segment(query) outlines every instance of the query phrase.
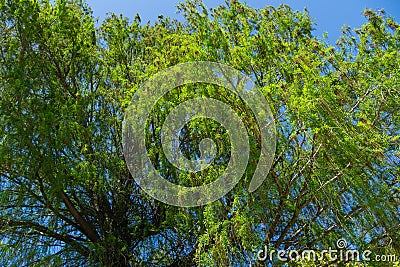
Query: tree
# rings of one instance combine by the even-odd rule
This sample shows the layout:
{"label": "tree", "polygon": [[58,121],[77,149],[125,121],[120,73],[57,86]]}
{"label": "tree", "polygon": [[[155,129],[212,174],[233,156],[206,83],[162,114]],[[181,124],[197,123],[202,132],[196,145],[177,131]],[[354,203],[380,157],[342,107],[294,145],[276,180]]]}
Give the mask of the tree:
{"label": "tree", "polygon": [[[307,12],[292,11],[288,6],[254,9],[234,0],[210,11],[200,1],[186,1],[177,7],[185,16],[184,23],[162,17],[154,24],[141,24],[139,15],[132,21],[112,14],[97,29],[89,7],[80,1],[17,0],[0,2],[1,86],[0,205],[1,265],[8,266],[92,266],[247,266],[250,262],[257,267],[268,264],[257,260],[257,251],[266,246],[270,249],[320,249],[335,245],[338,238],[345,238],[354,248],[371,250],[375,253],[400,253],[398,194],[399,186],[399,75],[400,27],[392,18],[382,13],[366,10],[367,23],[355,31],[345,28],[335,48],[312,36],[313,23]],[[172,168],[161,149],[160,128],[168,113],[179,103],[199,95],[225,100],[242,116],[251,132],[251,159],[243,179],[231,192],[218,201],[203,207],[183,208],[169,206],[152,199],[137,186],[127,168],[123,154],[121,127],[125,110],[139,85],[154,73],[179,63],[203,60],[225,63],[253,77],[272,108],[278,133],[277,151],[272,168],[262,186],[252,194],[246,191],[260,152],[257,128],[246,104],[228,91],[214,86],[192,85],[180,87],[159,101],[148,124],[147,145],[152,162],[165,177],[177,183],[192,185],[215,180],[230,158],[229,141],[220,124],[199,119],[191,121],[185,128],[181,149],[188,158],[198,156],[197,146],[202,138],[213,138],[218,145],[217,161],[207,173],[192,175]]]}

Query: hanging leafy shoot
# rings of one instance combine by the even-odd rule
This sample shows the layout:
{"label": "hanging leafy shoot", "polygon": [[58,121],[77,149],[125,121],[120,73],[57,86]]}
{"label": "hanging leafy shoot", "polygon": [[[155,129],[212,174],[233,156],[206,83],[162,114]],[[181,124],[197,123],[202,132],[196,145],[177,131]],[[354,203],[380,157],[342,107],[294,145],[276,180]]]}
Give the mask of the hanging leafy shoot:
{"label": "hanging leafy shoot", "polygon": [[[346,239],[352,249],[370,250],[375,254],[400,254],[400,222],[399,218],[400,184],[400,26],[394,19],[382,11],[364,10],[367,21],[360,29],[345,28],[335,47],[311,34],[315,26],[307,11],[295,11],[286,5],[256,9],[234,0],[210,10],[201,1],[189,0],[177,6],[185,18],[182,22],[160,16],[157,22],[144,24],[138,15],[131,21],[123,16],[111,15],[97,28],[90,9],[83,1],[73,0],[9,0],[0,2],[0,266],[246,266],[283,265],[276,259],[264,262],[256,260],[259,249],[322,249],[334,248],[339,238]],[[208,170],[200,173],[187,173],[174,168],[163,153],[160,141],[162,125],[170,111],[180,103],[198,96],[211,97],[229,104],[244,121],[250,138],[250,158],[244,177],[232,191],[219,200],[203,207],[185,208],[169,206],[154,200],[141,190],[128,170],[123,153],[121,128],[125,111],[139,85],[153,74],[170,66],[189,61],[210,61],[224,63],[252,77],[268,101],[273,112],[277,129],[277,150],[271,170],[260,188],[251,194],[247,189],[259,156],[260,138],[254,118],[245,102],[228,90],[211,85],[195,84],[179,87],[158,101],[147,124],[146,147],[153,164],[165,178],[177,184],[192,186],[214,181],[224,169],[230,157],[230,143],[226,129],[211,120],[195,119],[186,125],[180,137],[182,153],[189,158],[199,157],[199,139],[212,138],[218,149],[216,159]],[[314,265],[341,264],[330,257]],[[380,266],[375,261],[367,266]]]}

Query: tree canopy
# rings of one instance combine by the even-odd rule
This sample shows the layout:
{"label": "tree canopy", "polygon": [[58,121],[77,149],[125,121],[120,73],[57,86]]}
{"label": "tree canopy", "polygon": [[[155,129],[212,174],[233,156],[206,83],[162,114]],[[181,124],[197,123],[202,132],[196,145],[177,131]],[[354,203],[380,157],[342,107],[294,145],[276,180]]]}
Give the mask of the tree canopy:
{"label": "tree canopy", "polygon": [[[0,3],[0,266],[250,266],[279,265],[285,262],[257,261],[257,252],[265,246],[269,249],[322,249],[335,246],[338,239],[346,239],[352,249],[371,250],[375,254],[400,254],[400,51],[400,25],[383,11],[364,10],[368,21],[359,29],[345,28],[335,47],[311,34],[315,23],[306,11],[296,11],[285,5],[256,9],[234,0],[210,10],[201,1],[189,0],[176,6],[185,18],[179,21],[160,16],[154,24],[141,22],[139,14],[133,20],[112,14],[98,26],[88,6],[79,0],[7,0]],[[199,140],[212,138],[219,148],[213,164],[206,172],[193,173],[176,170],[163,153],[160,139],[162,122],[177,104],[197,96],[214,98],[229,104],[242,118],[250,136],[250,159],[244,175],[236,187],[221,199],[205,206],[186,208],[170,206],[153,199],[141,190],[128,170],[122,144],[122,125],[124,114],[137,88],[152,75],[170,66],[190,61],[212,61],[226,64],[253,78],[271,107],[277,131],[276,155],[263,183],[255,192],[249,193],[248,187],[260,154],[260,139],[254,118],[245,102],[227,90],[218,86],[193,84],[179,87],[158,101],[147,124],[146,146],[151,160],[163,176],[175,183],[190,186],[208,183],[220,175],[230,158],[230,145],[227,131],[218,123],[202,119],[191,120],[185,127],[180,146],[183,154],[190,158],[197,157]],[[333,264],[335,260],[325,259],[323,264]]]}

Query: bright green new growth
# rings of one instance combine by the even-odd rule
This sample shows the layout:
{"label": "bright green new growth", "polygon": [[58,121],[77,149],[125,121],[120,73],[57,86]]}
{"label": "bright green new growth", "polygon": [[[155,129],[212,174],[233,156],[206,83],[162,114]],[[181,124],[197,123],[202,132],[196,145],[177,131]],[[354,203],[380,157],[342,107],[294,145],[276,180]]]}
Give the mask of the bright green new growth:
{"label": "bright green new growth", "polygon": [[[400,254],[399,188],[400,158],[400,67],[400,27],[392,18],[382,13],[366,10],[367,23],[357,30],[345,29],[335,48],[312,36],[313,21],[306,12],[293,11],[287,6],[254,9],[234,0],[210,11],[200,1],[187,1],[177,6],[185,16],[184,23],[161,17],[154,25],[141,23],[138,15],[132,22],[125,18],[112,15],[96,28],[90,9],[80,1],[54,1],[17,0],[0,2],[0,266],[250,266],[263,266],[268,263],[257,261],[257,252],[265,246],[271,249],[322,249],[335,246],[337,239],[343,238],[360,251],[369,249],[375,254]],[[148,121],[146,147],[154,165],[171,182],[190,186],[211,182],[222,173],[230,156],[229,134],[218,123],[197,119],[187,124],[180,149],[189,158],[199,157],[198,142],[205,138],[212,138],[217,146],[216,159],[210,168],[199,173],[182,172],[171,166],[162,151],[161,130],[168,113],[181,102],[198,96],[211,97],[229,104],[243,120],[250,138],[250,159],[244,176],[235,188],[223,198],[204,207],[182,208],[168,206],[152,199],[137,186],[127,168],[121,145],[123,115],[135,92],[144,80],[161,70],[187,61],[212,61],[226,64],[252,77],[267,99],[275,117],[277,129],[277,150],[272,168],[261,187],[251,194],[247,190],[260,153],[260,138],[254,115],[240,98],[223,88],[199,84],[179,87],[159,101]],[[371,261],[368,266],[382,266]],[[309,265],[318,266],[330,260]]]}

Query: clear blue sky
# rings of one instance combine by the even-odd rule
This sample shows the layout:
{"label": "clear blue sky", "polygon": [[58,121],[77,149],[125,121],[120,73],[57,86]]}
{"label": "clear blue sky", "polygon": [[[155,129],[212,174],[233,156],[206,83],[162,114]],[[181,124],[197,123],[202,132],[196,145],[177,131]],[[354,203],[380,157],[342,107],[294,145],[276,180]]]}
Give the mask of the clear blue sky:
{"label": "clear blue sky", "polygon": [[[386,12],[394,17],[396,21],[400,21],[400,0],[301,0],[287,0],[285,1],[271,0],[262,1],[258,0],[246,0],[247,4],[252,7],[259,8],[267,5],[278,6],[284,2],[294,9],[302,10],[306,7],[315,21],[316,27],[315,35],[320,36],[325,32],[328,32],[330,44],[334,44],[340,35],[340,29],[345,24],[353,28],[357,28],[366,21],[362,15],[364,8],[371,8],[375,10],[383,8]],[[181,15],[176,15],[176,5],[180,0],[146,0],[142,1],[128,0],[115,0],[111,1],[107,0],[87,0],[87,2],[92,8],[95,16],[101,20],[104,19],[107,13],[111,13],[122,14],[127,17],[132,19],[137,12],[144,22],[150,21],[154,22],[160,14],[171,17],[182,18]],[[224,3],[224,0],[203,0],[207,7],[215,7]]]}

